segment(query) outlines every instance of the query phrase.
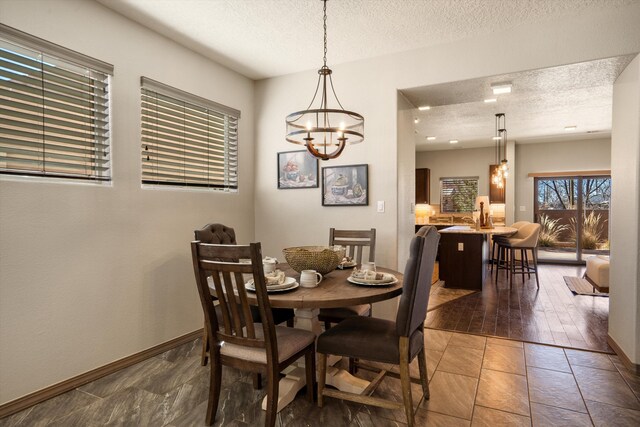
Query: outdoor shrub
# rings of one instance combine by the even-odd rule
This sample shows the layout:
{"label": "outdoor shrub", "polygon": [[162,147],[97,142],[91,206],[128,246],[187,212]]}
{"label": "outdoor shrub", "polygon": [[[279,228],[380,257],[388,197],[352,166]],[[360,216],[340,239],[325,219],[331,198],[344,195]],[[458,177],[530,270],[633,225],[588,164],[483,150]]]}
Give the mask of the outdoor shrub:
{"label": "outdoor shrub", "polygon": [[539,246],[544,247],[552,247],[557,245],[560,233],[564,231],[568,228],[567,225],[558,224],[560,219],[551,220],[545,213],[540,216],[539,222],[541,226],[541,231],[539,237]]}
{"label": "outdoor shrub", "polygon": [[[591,211],[588,216],[583,214],[582,235],[582,245],[583,249],[597,249],[601,241],[601,233],[599,230],[599,226],[601,219],[601,215]],[[573,242],[576,242],[577,230],[575,218],[570,218],[570,237]]]}

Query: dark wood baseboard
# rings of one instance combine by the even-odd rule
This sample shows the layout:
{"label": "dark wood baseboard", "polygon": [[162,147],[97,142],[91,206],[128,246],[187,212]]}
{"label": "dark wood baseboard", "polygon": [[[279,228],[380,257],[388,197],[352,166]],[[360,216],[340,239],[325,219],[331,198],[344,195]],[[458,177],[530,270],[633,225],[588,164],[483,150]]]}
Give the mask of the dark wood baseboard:
{"label": "dark wood baseboard", "polygon": [[98,379],[162,353],[176,347],[191,341],[203,335],[203,329],[200,329],[184,335],[105,365],[55,384],[6,403],[0,406],[0,418],[6,417],[34,405]]}
{"label": "dark wood baseboard", "polygon": [[633,363],[622,349],[617,343],[611,336],[607,334],[607,341],[609,345],[615,352],[623,363],[629,370],[637,375],[640,375],[640,364]]}

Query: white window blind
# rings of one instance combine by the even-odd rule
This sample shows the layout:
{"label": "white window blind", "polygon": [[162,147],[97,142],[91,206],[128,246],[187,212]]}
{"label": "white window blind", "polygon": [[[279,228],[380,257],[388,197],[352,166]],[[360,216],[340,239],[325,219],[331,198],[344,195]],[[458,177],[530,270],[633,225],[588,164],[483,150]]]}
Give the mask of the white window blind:
{"label": "white window blind", "polygon": [[236,190],[238,186],[238,123],[240,112],[228,107],[165,85],[142,76],[142,143],[141,147],[142,163],[142,183],[147,184],[198,187],[227,191]]}
{"label": "white window blind", "polygon": [[441,212],[455,213],[458,212],[472,212],[475,207],[475,201],[478,194],[478,177],[458,177],[454,178],[440,178],[440,194]]}
{"label": "white window blind", "polygon": [[110,168],[109,79],[113,72],[113,66],[0,24],[0,174],[34,175],[107,181],[111,179]]}

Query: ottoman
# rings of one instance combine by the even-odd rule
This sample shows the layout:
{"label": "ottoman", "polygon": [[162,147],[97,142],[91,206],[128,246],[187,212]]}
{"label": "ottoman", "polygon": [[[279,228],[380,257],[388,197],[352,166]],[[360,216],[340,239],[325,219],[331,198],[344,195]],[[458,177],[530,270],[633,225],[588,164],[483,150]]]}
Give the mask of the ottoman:
{"label": "ottoman", "polygon": [[586,268],[585,277],[595,289],[601,292],[609,293],[609,256],[598,255],[590,257],[586,261]]}

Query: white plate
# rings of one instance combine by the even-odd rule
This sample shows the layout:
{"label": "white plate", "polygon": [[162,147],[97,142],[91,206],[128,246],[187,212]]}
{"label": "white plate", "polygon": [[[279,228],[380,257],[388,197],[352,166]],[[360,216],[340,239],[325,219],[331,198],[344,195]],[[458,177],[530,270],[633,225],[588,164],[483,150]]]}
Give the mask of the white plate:
{"label": "white plate", "polygon": [[340,269],[346,269],[355,267],[358,264],[355,262],[351,262],[349,263],[339,264],[337,268]]}
{"label": "white plate", "polygon": [[[292,290],[298,287],[299,283],[295,281],[295,279],[291,277],[287,277],[285,280],[285,283],[279,285],[269,286],[267,288],[267,293],[278,292],[282,292]],[[245,284],[245,288],[250,291],[255,292],[255,288],[254,283],[252,279]]]}
{"label": "white plate", "polygon": [[377,281],[373,282],[356,279],[355,279],[350,276],[347,279],[350,283],[358,285],[367,286],[388,286],[394,284],[398,282],[398,280],[395,276],[391,276],[394,278],[390,281],[387,281],[383,282]]}

